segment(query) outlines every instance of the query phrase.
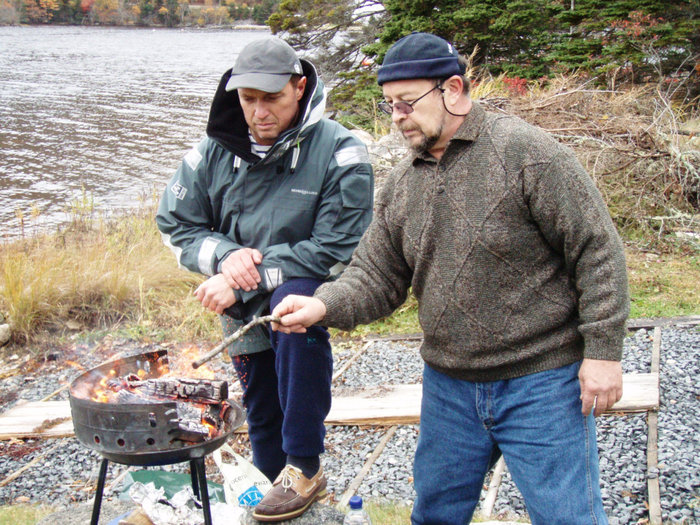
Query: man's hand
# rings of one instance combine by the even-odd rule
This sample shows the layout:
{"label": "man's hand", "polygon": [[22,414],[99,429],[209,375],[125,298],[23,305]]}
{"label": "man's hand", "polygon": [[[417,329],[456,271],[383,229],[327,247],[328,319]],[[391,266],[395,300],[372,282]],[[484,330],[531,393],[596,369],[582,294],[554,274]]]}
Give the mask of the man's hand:
{"label": "man's hand", "polygon": [[225,278],[229,286],[237,290],[241,288],[246,291],[257,289],[257,285],[261,282],[261,278],[255,266],[261,264],[263,258],[261,252],[255,249],[249,248],[243,248],[233,252],[225,258],[221,265],[221,272]]}
{"label": "man's hand", "polygon": [[221,315],[224,310],[236,302],[235,295],[233,290],[225,278],[222,274],[218,274],[211,277],[205,281],[195,290],[194,294],[204,307]]}
{"label": "man's hand", "polygon": [[306,332],[306,328],[315,324],[323,319],[326,313],[326,306],[321,300],[311,297],[295,295],[288,295],[281,301],[273,311],[272,315],[280,318],[280,323],[271,323],[272,330],[279,331],[285,333],[302,333]]}
{"label": "man's hand", "polygon": [[611,407],[622,397],[622,369],[620,361],[613,361],[589,359],[583,359],[579,372],[579,378],[581,389],[582,411],[584,416],[589,414],[594,407],[594,416],[598,416]]}

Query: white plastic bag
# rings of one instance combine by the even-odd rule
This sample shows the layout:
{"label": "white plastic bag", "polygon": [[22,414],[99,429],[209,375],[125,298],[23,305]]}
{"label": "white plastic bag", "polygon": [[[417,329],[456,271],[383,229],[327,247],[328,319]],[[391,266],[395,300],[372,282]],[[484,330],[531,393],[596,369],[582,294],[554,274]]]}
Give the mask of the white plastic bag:
{"label": "white plastic bag", "polygon": [[[265,475],[252,464],[236,453],[227,443],[211,454],[224,479],[224,492],[227,504],[238,505],[242,507],[251,507],[257,505],[263,497],[270,489],[272,485]],[[232,457],[231,462],[225,462],[221,454],[222,450]]]}

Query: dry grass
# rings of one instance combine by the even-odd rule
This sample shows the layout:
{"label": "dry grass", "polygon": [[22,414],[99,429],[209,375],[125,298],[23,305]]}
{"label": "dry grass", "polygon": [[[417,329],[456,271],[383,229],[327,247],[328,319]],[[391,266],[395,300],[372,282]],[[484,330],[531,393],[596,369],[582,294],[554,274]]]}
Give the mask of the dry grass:
{"label": "dry grass", "polygon": [[[617,91],[591,89],[584,78],[572,76],[554,79],[544,88],[533,82],[522,95],[497,98],[504,89],[487,88],[486,103],[492,97],[496,105],[546,130],[571,147],[593,178],[604,197],[618,227],[626,238],[646,248],[664,248],[666,233],[700,231],[698,208],[700,201],[700,140],[696,136],[700,130],[697,123],[698,107],[675,98],[676,92],[658,85],[636,86]],[[498,86],[498,78],[492,84]]]}
{"label": "dry grass", "polygon": [[44,234],[4,245],[0,254],[0,307],[11,321],[14,340],[20,342],[28,340],[36,333],[47,330],[55,334],[82,328],[126,324],[157,327],[175,331],[190,319],[199,319],[187,328],[188,335],[195,336],[202,333],[201,308],[190,293],[202,277],[177,269],[172,255],[163,245],[153,220],[153,207],[143,207],[128,216],[107,221],[84,222],[75,220],[70,227],[58,234]]}
{"label": "dry grass", "polygon": [[43,518],[54,512],[54,509],[46,505],[15,504],[17,505],[12,505],[0,506],[0,525],[33,525]]}

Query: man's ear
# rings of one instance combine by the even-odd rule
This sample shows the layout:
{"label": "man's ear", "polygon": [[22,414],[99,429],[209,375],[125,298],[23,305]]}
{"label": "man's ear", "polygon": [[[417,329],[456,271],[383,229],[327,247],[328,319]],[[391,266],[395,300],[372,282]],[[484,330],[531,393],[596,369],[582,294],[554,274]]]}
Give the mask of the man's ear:
{"label": "man's ear", "polygon": [[456,104],[463,92],[464,82],[462,77],[458,75],[454,75],[444,81],[442,86],[444,90],[444,94],[447,100],[451,104]]}
{"label": "man's ear", "polygon": [[304,94],[306,86],[307,81],[307,77],[303,76],[299,79],[299,80],[296,87],[296,101],[300,101]]}

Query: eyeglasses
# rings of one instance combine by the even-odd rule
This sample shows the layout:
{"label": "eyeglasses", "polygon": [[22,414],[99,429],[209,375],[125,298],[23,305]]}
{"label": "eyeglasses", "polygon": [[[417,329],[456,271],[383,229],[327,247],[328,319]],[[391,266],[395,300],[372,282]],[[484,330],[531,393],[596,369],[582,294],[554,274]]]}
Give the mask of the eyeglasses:
{"label": "eyeglasses", "polygon": [[414,111],[413,107],[416,103],[436,89],[439,89],[442,93],[444,90],[439,84],[418,98],[411,102],[400,101],[395,103],[392,105],[385,101],[379,103],[378,108],[385,113],[389,115],[392,115],[394,111],[398,111],[400,114],[407,115]]}

